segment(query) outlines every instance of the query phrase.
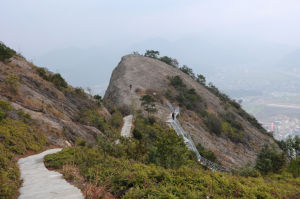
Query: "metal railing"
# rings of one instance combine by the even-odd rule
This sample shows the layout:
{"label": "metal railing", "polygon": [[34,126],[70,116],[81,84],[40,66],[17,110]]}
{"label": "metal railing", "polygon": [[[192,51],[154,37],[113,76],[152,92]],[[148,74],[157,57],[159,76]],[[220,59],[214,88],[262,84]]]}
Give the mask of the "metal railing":
{"label": "metal railing", "polygon": [[207,167],[211,170],[214,171],[225,172],[229,173],[230,172],[229,169],[225,168],[225,167],[211,161],[201,156],[198,151],[190,135],[185,131],[183,129],[179,122],[176,118],[179,113],[179,107],[175,107],[168,101],[167,100],[167,104],[171,110],[175,115],[174,119],[167,120],[167,121],[172,127],[174,129],[178,136],[182,136],[184,140],[184,142],[190,150],[194,151],[200,164],[201,164]]}

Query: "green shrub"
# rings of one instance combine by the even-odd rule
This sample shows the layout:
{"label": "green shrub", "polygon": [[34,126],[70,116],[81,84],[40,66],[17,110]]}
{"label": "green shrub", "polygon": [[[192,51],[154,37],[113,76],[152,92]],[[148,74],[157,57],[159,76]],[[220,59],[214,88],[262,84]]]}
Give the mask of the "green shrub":
{"label": "green shrub", "polygon": [[205,119],[204,122],[207,127],[208,127],[209,131],[217,135],[220,135],[222,131],[222,127],[221,122],[214,114],[208,114]]}
{"label": "green shrub", "polygon": [[296,135],[295,137],[290,136],[285,140],[277,141],[277,142],[279,146],[287,155],[290,159],[292,159],[297,158],[300,154],[300,136]]}
{"label": "green shrub", "polygon": [[20,86],[20,78],[14,75],[12,75],[8,76],[5,80],[5,84],[6,83],[9,89],[13,94],[17,94],[19,86]]}
{"label": "green shrub", "polygon": [[203,85],[206,85],[206,80],[205,76],[201,75],[203,74],[198,74],[196,80],[197,82]]}
{"label": "green shrub", "polygon": [[147,50],[145,54],[143,55],[146,57],[156,58],[157,59],[160,53],[158,52],[160,51],[151,50]]}
{"label": "green shrub", "polygon": [[49,81],[49,76],[48,76],[45,68],[37,67],[36,70],[37,74],[44,79],[48,81]]}
{"label": "green shrub", "polygon": [[27,113],[23,113],[25,112],[21,109],[20,108],[17,112],[18,115],[21,120],[26,123],[30,123],[31,121],[31,116]]}
{"label": "green shrub", "polygon": [[64,88],[67,88],[68,84],[67,83],[62,77],[59,73],[57,73],[49,77],[49,80],[54,84],[56,88],[60,89],[60,90]]}
{"label": "green shrub", "polygon": [[13,110],[12,109],[12,108],[9,102],[3,101],[5,100],[0,100],[0,110],[7,111]]}
{"label": "green shrub", "polygon": [[300,177],[300,155],[298,158],[294,159],[292,159],[288,167],[288,172],[292,173],[292,174],[296,179],[296,177]]}
{"label": "green shrub", "polygon": [[4,120],[3,120],[0,126],[0,135],[5,138],[4,139],[2,143],[6,146],[6,148],[12,152],[20,155],[27,151],[27,150],[36,151],[40,150],[42,146],[46,145],[46,141],[44,137],[41,132],[37,131],[37,130],[21,121],[13,120],[8,118]]}
{"label": "green shrub", "polygon": [[7,115],[8,112],[12,110],[12,106],[11,108],[10,103],[3,100],[0,100],[0,122],[4,120],[2,119],[5,119]]}
{"label": "green shrub", "polygon": [[19,186],[21,185],[20,174],[19,170],[17,166],[17,163],[13,156],[13,153],[8,150],[1,142],[0,144],[0,194],[0,198],[12,198],[16,197],[18,190]]}
{"label": "green shrub", "polygon": [[205,149],[201,144],[202,143],[198,143],[196,146],[197,149],[200,155],[209,160],[213,162],[217,162],[217,158],[213,151]]}
{"label": "green shrub", "polygon": [[226,134],[228,138],[232,140],[234,142],[243,142],[244,140],[244,131],[238,129],[233,127],[230,123],[226,122],[222,122],[222,131]]}
{"label": "green shrub", "polygon": [[178,69],[180,69],[180,70],[190,76],[191,78],[196,79],[195,75],[192,69],[185,65],[184,65]]}
{"label": "green shrub", "polygon": [[0,43],[0,61],[3,61],[10,58],[15,55],[16,55],[16,51],[15,51],[12,49],[6,46],[1,42]]}
{"label": "green shrub", "polygon": [[[54,74],[47,73],[45,68],[37,67],[36,70],[37,74],[45,80],[52,82],[57,89],[61,90],[68,87],[68,85],[64,78],[58,73]],[[75,91],[76,94],[82,96],[86,97],[85,93],[82,88],[76,88]]]}
{"label": "green shrub", "polygon": [[58,153],[46,156],[45,161],[47,167],[61,168],[65,165],[72,164],[78,167],[80,172],[85,178],[85,180],[102,187],[107,191],[111,193],[117,198],[188,198],[195,199],[208,197],[215,198],[288,198],[299,193],[300,182],[298,178],[293,178],[289,175],[283,175],[277,174],[263,177],[259,176],[254,178],[250,176],[248,177],[235,176],[223,173],[207,171],[198,166],[194,166],[184,165],[177,169],[168,169],[152,164],[147,165],[140,162],[122,158],[117,158],[107,155],[105,156],[102,151],[95,148],[82,147],[66,148]]}
{"label": "green shrub", "polygon": [[148,114],[148,118],[149,117],[151,113],[155,113],[158,110],[154,107],[156,106],[155,103],[155,99],[150,95],[145,95],[140,98],[141,102],[141,105]]}
{"label": "green shrub", "polygon": [[243,131],[244,129],[241,123],[237,121],[236,120],[236,116],[232,113],[228,111],[227,113],[226,111],[226,113],[222,115],[222,118],[227,122],[234,128],[238,130],[242,130]]}
{"label": "green shrub", "polygon": [[62,169],[62,166],[66,164],[74,163],[75,154],[76,150],[73,148],[65,148],[67,149],[63,149],[58,156],[54,155],[49,155],[45,156],[44,161],[46,166],[57,169]]}
{"label": "green shrub", "polygon": [[0,112],[0,122],[4,119],[6,115],[5,112],[4,113],[1,109]]}
{"label": "green shrub", "polygon": [[82,146],[83,147],[88,145],[88,143],[84,140],[81,138],[77,138],[75,143],[77,147],[78,146]]}
{"label": "green shrub", "polygon": [[152,148],[151,146],[150,152],[148,157],[148,161],[157,165],[162,166],[166,168],[178,168],[184,164],[185,164],[188,159],[188,155],[190,152],[183,141],[183,137],[177,136],[176,132],[171,131],[169,132],[160,134],[154,144]]}
{"label": "green shrub", "polygon": [[[33,127],[28,125],[21,121],[15,120],[8,118],[2,119],[0,127],[0,191],[0,198],[16,198],[18,189],[21,185],[20,174],[17,164],[16,160],[15,155],[21,155],[28,151],[39,151],[46,144],[46,140],[43,134],[37,130]],[[0,100],[0,109],[4,110],[8,110],[11,108],[8,103]]]}
{"label": "green shrub", "polygon": [[195,89],[191,88],[189,90],[185,84],[184,84],[182,79],[178,76],[175,76],[170,78],[170,82],[171,84],[176,90],[177,95],[173,96],[172,92],[171,91],[167,91],[166,96],[169,100],[173,101],[177,101],[181,107],[185,107],[186,109],[194,111],[200,115],[200,116],[204,116],[205,114],[206,104],[200,96],[196,93]]}
{"label": "green shrub", "polygon": [[171,77],[170,80],[171,85],[175,87],[176,89],[184,87],[186,87],[186,85],[184,84],[182,79],[178,76],[173,76],[175,77]]}
{"label": "green shrub", "polygon": [[266,174],[272,172],[276,173],[283,169],[283,166],[284,168],[286,162],[284,154],[276,151],[276,148],[273,146],[268,145],[264,145],[261,150],[257,158],[255,168],[259,170],[262,174]]}
{"label": "green shrub", "polygon": [[178,61],[177,60],[167,56],[162,56],[164,57],[160,57],[159,60],[166,63],[166,64],[170,65],[174,67],[178,67]]}
{"label": "green shrub", "polygon": [[238,173],[240,176],[249,177],[259,177],[260,175],[259,171],[256,169],[252,167],[248,164],[247,165],[241,168],[240,167]]}
{"label": "green shrub", "polygon": [[79,116],[79,122],[89,125],[91,125],[95,127],[105,134],[107,136],[111,138],[115,138],[119,136],[120,134],[119,130],[112,126],[111,123],[111,122],[106,121],[106,119],[102,116],[95,110],[89,109],[85,109],[85,108],[81,110]]}
{"label": "green shrub", "polygon": [[76,95],[77,96],[84,98],[88,97],[87,96],[83,88],[79,87],[78,87],[74,89],[74,92]]}
{"label": "green shrub", "polygon": [[113,113],[110,121],[112,126],[118,128],[120,128],[122,124],[123,119],[122,114],[118,111],[117,111]]}
{"label": "green shrub", "polygon": [[98,100],[97,101],[97,105],[100,107],[102,102],[103,102],[102,96],[98,95],[94,95],[94,99]]}

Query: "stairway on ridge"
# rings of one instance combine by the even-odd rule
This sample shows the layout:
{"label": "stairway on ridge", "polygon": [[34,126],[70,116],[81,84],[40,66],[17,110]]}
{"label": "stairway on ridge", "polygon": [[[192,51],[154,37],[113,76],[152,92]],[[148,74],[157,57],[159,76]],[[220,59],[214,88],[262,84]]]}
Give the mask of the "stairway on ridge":
{"label": "stairway on ridge", "polygon": [[207,159],[201,156],[198,151],[190,135],[185,131],[184,131],[179,122],[176,118],[179,113],[179,107],[175,107],[168,101],[167,100],[167,104],[172,112],[173,114],[173,111],[175,115],[174,120],[172,118],[167,120],[167,121],[172,127],[174,129],[178,136],[182,136],[184,140],[185,143],[190,150],[194,151],[200,164],[207,166],[210,170],[214,171],[225,172],[229,173],[230,172],[229,169],[226,168]]}

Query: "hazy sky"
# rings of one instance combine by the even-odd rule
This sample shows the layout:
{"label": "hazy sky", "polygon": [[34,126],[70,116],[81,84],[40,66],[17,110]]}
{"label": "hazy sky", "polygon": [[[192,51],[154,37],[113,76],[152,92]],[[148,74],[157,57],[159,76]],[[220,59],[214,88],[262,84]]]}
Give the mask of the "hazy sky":
{"label": "hazy sky", "polygon": [[214,34],[219,36],[228,35],[246,40],[257,39],[257,40],[292,46],[296,48],[300,46],[300,0],[294,0],[168,0],[49,0],[0,0],[1,11],[0,16],[0,40],[23,54],[29,59],[34,58],[52,51],[69,47],[90,48],[97,46],[107,46],[113,44],[131,45],[155,38],[160,38],[170,41],[174,41],[203,34]]}
{"label": "hazy sky", "polygon": [[86,47],[104,44],[111,41],[126,40],[131,43],[154,37],[160,37],[174,40],[186,35],[192,35],[204,32],[222,32],[229,34],[256,37],[261,39],[284,44],[295,45],[300,45],[300,0],[294,0],[202,0],[114,0],[110,1],[94,0],[1,0],[0,25],[0,40],[29,56],[43,53],[56,48],[72,46]]}

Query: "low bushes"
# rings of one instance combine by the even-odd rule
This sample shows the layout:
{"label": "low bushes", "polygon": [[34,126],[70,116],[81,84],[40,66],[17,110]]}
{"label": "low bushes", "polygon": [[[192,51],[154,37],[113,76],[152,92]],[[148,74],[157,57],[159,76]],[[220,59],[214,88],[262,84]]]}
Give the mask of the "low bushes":
{"label": "low bushes", "polygon": [[89,125],[91,125],[97,128],[107,136],[111,138],[115,138],[120,136],[119,132],[117,128],[120,127],[120,126],[122,122],[122,117],[119,112],[115,114],[112,118],[112,120],[107,120],[95,110],[84,108],[81,111],[80,109],[80,113],[78,117],[79,122]]}
{"label": "low bushes", "polygon": [[231,125],[230,123],[226,122],[222,122],[222,130],[228,138],[234,142],[243,142],[244,140],[244,131],[236,128]]}
{"label": "low bushes", "polygon": [[291,160],[291,161],[288,167],[288,172],[292,173],[294,177],[300,177],[300,155],[298,158]]}
{"label": "low bushes", "polygon": [[14,75],[11,75],[7,77],[6,76],[5,83],[7,86],[7,87],[11,93],[16,94],[18,93],[18,89],[20,85],[20,78]]}
{"label": "low bushes", "polygon": [[10,58],[15,55],[16,55],[16,51],[15,51],[12,49],[8,47],[1,42],[0,43],[0,61],[5,61],[5,60]]}
{"label": "low bushes", "polygon": [[26,153],[26,151],[37,151],[41,150],[44,145],[46,145],[46,140],[43,134],[34,128],[34,127],[24,123],[25,117],[27,122],[31,118],[24,113],[18,115],[18,120],[12,119],[8,117],[13,110],[9,103],[2,100],[0,100],[0,111],[1,115],[0,128],[0,189],[0,198],[13,198],[17,196],[18,187],[21,185],[20,174],[15,157],[15,155],[21,155]]}
{"label": "low bushes", "polygon": [[53,74],[46,71],[46,69],[44,68],[37,67],[36,70],[37,74],[45,80],[48,81],[52,82],[57,89],[62,90],[63,88],[67,88],[68,86],[68,85],[64,78],[58,73]]}
{"label": "low bushes", "polygon": [[276,173],[277,173],[283,169],[286,163],[286,161],[284,153],[282,153],[278,152],[274,146],[266,145],[264,145],[261,150],[257,158],[256,164],[255,168],[259,170],[262,174],[267,174],[271,172]]}
{"label": "low bushes", "polygon": [[116,158],[108,155],[104,156],[102,152],[95,148],[81,147],[67,148],[56,154],[46,155],[45,162],[48,167],[61,168],[65,165],[72,164],[79,168],[81,174],[88,181],[98,186],[104,187],[106,191],[110,192],[117,198],[198,198],[206,198],[207,196],[211,198],[288,198],[298,193],[300,182],[299,178],[295,179],[290,175],[286,174],[282,175],[273,175],[264,177],[248,177],[234,176],[222,173],[206,171],[197,166],[187,167],[189,166],[182,166],[176,170],[172,169],[168,169],[152,164],[147,165],[137,161],[134,161],[123,158]]}
{"label": "low bushes", "polygon": [[150,151],[148,155],[148,161],[149,163],[153,163],[159,166],[161,166],[165,168],[178,168],[183,165],[190,159],[189,154],[191,153],[187,148],[184,142],[182,137],[177,136],[175,132],[171,131],[170,132],[164,133],[159,134],[156,140],[152,147],[151,145]]}
{"label": "low bushes", "polygon": [[175,95],[170,91],[169,90],[166,94],[166,98],[167,96],[169,100],[178,102],[180,106],[185,107],[186,109],[194,111],[202,116],[206,115],[206,104],[201,97],[196,93],[195,89],[191,88],[189,89],[184,83],[182,79],[178,76],[168,78],[170,79],[170,84],[176,89],[176,93]]}
{"label": "low bushes", "polygon": [[204,122],[206,126],[207,126],[210,131],[211,132],[217,135],[220,135],[222,131],[222,126],[221,122],[218,118],[218,117],[213,114],[208,114],[205,118]]}
{"label": "low bushes", "polygon": [[217,158],[213,151],[205,149],[199,142],[196,147],[200,155],[209,160],[213,162],[217,162]]}
{"label": "low bushes", "polygon": [[118,111],[117,111],[113,113],[111,117],[111,120],[110,121],[112,126],[118,128],[120,128],[122,124],[123,119],[122,114]]}
{"label": "low bushes", "polygon": [[67,88],[68,84],[67,83],[62,77],[60,74],[56,73],[56,74],[50,76],[49,79],[55,86],[57,88],[61,90],[63,88]]}

